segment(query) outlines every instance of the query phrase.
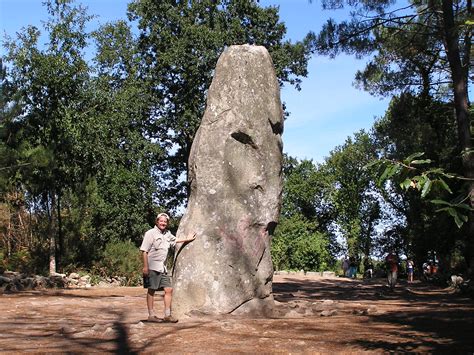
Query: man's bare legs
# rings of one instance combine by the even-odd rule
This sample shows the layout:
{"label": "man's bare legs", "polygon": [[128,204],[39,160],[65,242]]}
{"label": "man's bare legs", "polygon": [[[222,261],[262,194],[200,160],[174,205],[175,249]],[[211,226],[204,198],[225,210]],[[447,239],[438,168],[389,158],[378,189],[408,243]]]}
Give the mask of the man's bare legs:
{"label": "man's bare legs", "polygon": [[155,290],[151,289],[148,289],[147,296],[147,305],[149,316],[149,317],[153,317],[155,316],[154,311],[154,298]]}
{"label": "man's bare legs", "polygon": [[164,290],[164,315],[166,316],[170,316],[171,314],[171,306],[172,298],[173,288],[169,287],[165,287]]}
{"label": "man's bare legs", "polygon": [[[176,322],[178,321],[171,316],[171,308],[173,288],[169,287],[164,287],[164,298],[163,296],[164,303],[164,318],[165,322]],[[158,319],[154,312],[154,300],[155,290],[148,289],[147,296],[147,306],[149,315],[149,319]]]}
{"label": "man's bare legs", "polygon": [[172,298],[173,288],[169,287],[165,287],[164,290],[164,301],[165,313],[164,322],[174,323],[178,322],[178,319],[174,318],[171,314],[171,306]]}

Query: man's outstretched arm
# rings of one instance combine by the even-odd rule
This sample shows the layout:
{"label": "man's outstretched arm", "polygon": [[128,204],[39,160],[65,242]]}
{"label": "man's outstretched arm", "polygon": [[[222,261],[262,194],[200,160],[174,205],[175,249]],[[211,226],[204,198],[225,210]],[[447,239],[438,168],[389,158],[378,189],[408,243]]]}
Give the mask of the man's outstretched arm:
{"label": "man's outstretched arm", "polygon": [[196,233],[195,233],[190,237],[189,237],[186,239],[180,240],[176,240],[176,243],[181,243],[190,242],[194,240],[195,240],[196,236]]}

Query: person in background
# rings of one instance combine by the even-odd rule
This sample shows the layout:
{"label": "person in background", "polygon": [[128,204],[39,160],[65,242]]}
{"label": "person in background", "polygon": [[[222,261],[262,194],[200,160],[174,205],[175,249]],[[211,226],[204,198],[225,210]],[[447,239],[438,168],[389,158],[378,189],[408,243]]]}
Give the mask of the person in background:
{"label": "person in background", "polygon": [[348,261],[347,257],[344,257],[342,264],[343,274],[346,278],[348,276],[349,264],[349,259]]}
{"label": "person in background", "polygon": [[372,262],[370,258],[366,257],[364,261],[364,272],[366,277],[368,278],[372,278],[373,276],[373,271],[374,267]]}
{"label": "person in background", "polygon": [[[168,224],[170,217],[165,213],[160,213],[156,218],[155,227],[147,231],[144,236],[140,249],[143,255],[143,265],[144,287],[148,289],[146,298],[148,313],[148,321],[155,322],[161,322],[176,323],[178,320],[171,315],[172,292],[173,292],[171,277],[167,273],[165,262],[169,249],[179,243],[189,242],[195,239],[195,234],[190,238],[178,241],[174,235],[167,229]],[[162,319],[157,317],[154,312],[154,291],[164,289],[164,318]]]}
{"label": "person in background", "polygon": [[355,257],[353,256],[351,256],[349,260],[349,277],[352,278],[356,278],[357,270],[357,262]]}
{"label": "person in background", "polygon": [[387,275],[388,285],[393,292],[394,289],[397,281],[398,265],[398,257],[394,254],[395,253],[391,250],[386,257],[385,260],[387,267]]}
{"label": "person in background", "polygon": [[408,281],[409,283],[413,282],[414,267],[414,263],[413,260],[409,259],[407,259],[407,265]]}

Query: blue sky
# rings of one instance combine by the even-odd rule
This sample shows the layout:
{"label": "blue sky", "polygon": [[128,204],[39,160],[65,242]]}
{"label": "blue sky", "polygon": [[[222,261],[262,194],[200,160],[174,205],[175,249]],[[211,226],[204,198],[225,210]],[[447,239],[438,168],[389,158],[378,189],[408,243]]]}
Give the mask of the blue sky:
{"label": "blue sky", "polygon": [[[300,159],[312,159],[320,163],[337,146],[343,144],[347,137],[362,129],[370,130],[375,118],[383,115],[388,105],[388,100],[381,100],[353,87],[354,73],[364,67],[364,61],[345,56],[340,56],[335,59],[324,57],[313,57],[308,66],[309,76],[303,79],[302,90],[298,91],[291,87],[284,87],[281,93],[282,99],[286,104],[290,115],[285,124],[285,129],[283,137],[285,153]],[[280,18],[287,26],[287,38],[293,41],[301,40],[309,31],[318,32],[327,18],[331,17],[340,18],[346,15],[343,11],[323,11],[318,1],[298,0],[260,0],[261,6],[276,5],[280,6]],[[46,9],[42,4],[42,0],[0,0],[0,28],[2,32],[2,43],[4,33],[12,36],[24,26],[35,25],[42,29],[41,21],[47,19]],[[125,18],[128,0],[75,0],[89,8],[89,13],[100,16],[91,24],[91,30],[98,24]]]}

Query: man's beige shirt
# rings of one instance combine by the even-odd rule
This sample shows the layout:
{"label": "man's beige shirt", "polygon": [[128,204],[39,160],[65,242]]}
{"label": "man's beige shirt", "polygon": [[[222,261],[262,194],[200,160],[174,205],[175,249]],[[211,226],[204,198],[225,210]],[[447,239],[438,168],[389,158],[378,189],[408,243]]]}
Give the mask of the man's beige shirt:
{"label": "man's beige shirt", "polygon": [[165,261],[170,247],[174,247],[176,243],[176,237],[168,230],[161,232],[159,228],[155,226],[155,227],[147,231],[144,236],[142,244],[140,250],[148,253],[148,263],[149,269],[159,272],[166,272]]}

